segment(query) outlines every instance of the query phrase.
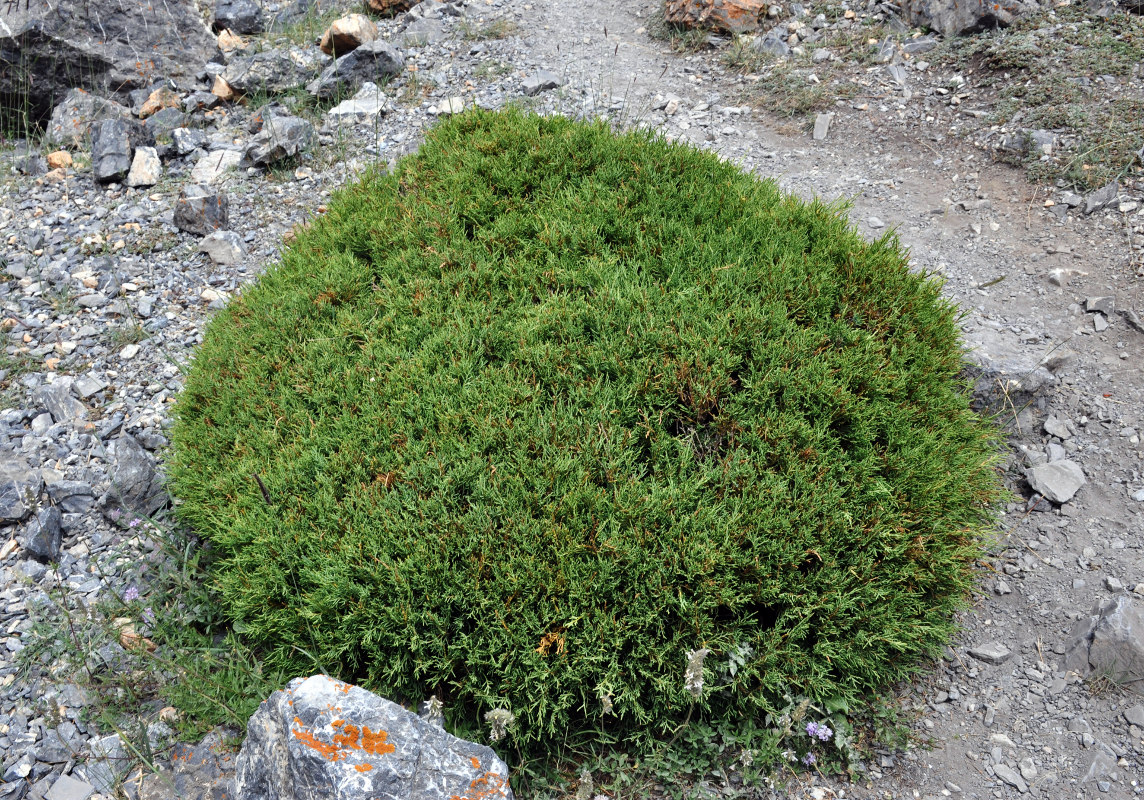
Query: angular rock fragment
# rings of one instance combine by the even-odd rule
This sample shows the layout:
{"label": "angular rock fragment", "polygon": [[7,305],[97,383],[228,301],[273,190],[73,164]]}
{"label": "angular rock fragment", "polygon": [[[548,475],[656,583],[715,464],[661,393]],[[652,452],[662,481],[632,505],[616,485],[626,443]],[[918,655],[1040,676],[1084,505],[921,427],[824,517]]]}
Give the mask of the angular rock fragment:
{"label": "angular rock fragment", "polygon": [[364,15],[360,14],[351,14],[334,21],[321,38],[319,48],[328,55],[339,56],[345,55],[363,44],[377,39],[378,31],[376,23]]}
{"label": "angular rock fragment", "polygon": [[31,470],[23,460],[13,454],[0,454],[0,520],[17,521],[24,519],[37,507],[40,493],[43,487],[43,481],[39,470]]}
{"label": "angular rock fragment", "polygon": [[125,183],[130,187],[141,187],[152,186],[158,182],[162,174],[162,165],[158,153],[154,147],[140,147],[135,152]]}
{"label": "angular rock fragment", "polygon": [[123,180],[131,168],[132,150],[128,122],[117,119],[108,119],[98,123],[92,134],[92,164],[95,180],[102,183]]}
{"label": "angular rock fragment", "polygon": [[264,29],[264,22],[263,13],[260,5],[252,0],[217,0],[212,28],[216,33],[223,30],[229,30],[236,34],[248,35],[261,33]]}
{"label": "angular rock fragment", "polygon": [[383,40],[375,40],[364,44],[345,55],[340,57],[332,64],[324,69],[319,77],[307,85],[307,90],[316,97],[327,99],[344,89],[355,90],[367,81],[383,84],[386,78],[400,74],[405,69],[405,59],[399,50]]}
{"label": "angular rock fragment", "polygon": [[1073,630],[1072,641],[1066,648],[1063,664],[1064,668],[1083,676],[1096,672],[1133,691],[1144,691],[1144,607],[1127,595],[1120,595],[1096,605],[1088,617],[1081,620]]}
{"label": "angular rock fragment", "polygon": [[1060,460],[1032,467],[1026,473],[1026,477],[1033,490],[1053,502],[1059,504],[1067,503],[1086,482],[1084,471],[1079,464],[1070,460]]}
{"label": "angular rock fragment", "polygon": [[61,528],[62,516],[60,510],[54,506],[41,509],[27,525],[21,536],[21,543],[27,555],[42,563],[57,562],[60,554],[62,533]]}
{"label": "angular rock fragment", "polygon": [[60,423],[72,423],[86,418],[87,410],[83,403],[72,396],[73,379],[66,377],[60,377],[50,384],[45,384],[37,388],[34,394],[35,401],[48,410],[55,422]]}
{"label": "angular rock fragment", "polygon": [[273,94],[284,93],[302,86],[318,69],[320,62],[300,51],[288,50],[269,50],[252,55],[233,58],[220,76],[228,87],[239,94],[247,95],[259,92]]}
{"label": "angular rock fragment", "polygon": [[343,101],[329,110],[326,115],[328,118],[339,119],[363,120],[373,118],[387,112],[390,107],[389,99],[376,84],[367,81],[352,98]]}
{"label": "angular rock fragment", "polygon": [[80,89],[72,89],[53,110],[45,132],[46,138],[49,143],[79,148],[86,147],[93,123],[108,119],[130,119],[131,113],[127,107]]}
{"label": "angular rock fragment", "polygon": [[228,199],[225,193],[215,192],[201,185],[188,185],[181,191],[176,203],[173,219],[175,226],[181,230],[200,235],[206,235],[216,230],[226,229],[228,220]]}
{"label": "angular rock fragment", "polygon": [[559,87],[562,83],[558,75],[550,71],[544,70],[538,70],[525,78],[522,84],[522,89],[527,96],[535,96],[542,92],[551,90]]}
{"label": "angular rock fragment", "polygon": [[152,456],[146,452],[134,437],[125,433],[109,444],[109,450],[114,462],[109,489],[99,502],[106,516],[121,520],[126,516],[149,517],[168,504],[169,499],[163,487],[162,480],[155,468]]}
{"label": "angular rock fragment", "polygon": [[255,165],[264,166],[288,157],[295,156],[310,145],[314,138],[314,129],[310,123],[298,117],[288,116],[284,117],[272,117],[264,123],[262,129],[252,140],[246,151],[246,158]]}
{"label": "angular rock fragment", "polygon": [[199,246],[199,252],[205,252],[214,264],[231,265],[240,263],[247,251],[241,238],[234,231],[215,231],[204,238]]}

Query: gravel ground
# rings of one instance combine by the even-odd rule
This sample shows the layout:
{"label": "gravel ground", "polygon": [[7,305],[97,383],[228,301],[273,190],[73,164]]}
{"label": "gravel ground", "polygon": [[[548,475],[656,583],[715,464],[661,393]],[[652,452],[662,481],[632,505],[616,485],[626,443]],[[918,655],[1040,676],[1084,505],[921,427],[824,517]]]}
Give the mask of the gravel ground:
{"label": "gravel ground", "polygon": [[[176,198],[207,151],[246,150],[254,112],[238,104],[192,114],[187,125],[205,130],[204,147],[167,159],[157,183],[142,188],[97,184],[79,153],[73,167],[41,175],[20,147],[0,150],[0,246],[6,278],[0,285],[0,325],[6,337],[0,419],[0,515],[8,526],[0,532],[0,798],[73,798],[71,781],[112,795],[115,781],[94,756],[121,746],[83,714],[92,699],[72,676],[44,662],[18,670],[36,611],[65,601],[78,611],[132,590],[156,546],[141,506],[164,500],[150,463],[161,465],[169,409],[210,313],[275,260],[290,229],[321,213],[328,194],[377,160],[391,162],[415,148],[424,129],[455,106],[496,108],[514,101],[542,113],[609,117],[624,125],[647,125],[707,148],[801,196],[850,201],[853,221],[871,239],[896,229],[918,266],[945,275],[947,295],[965,310],[964,333],[982,370],[980,399],[998,411],[1013,444],[1005,475],[1015,494],[956,642],[915,683],[897,692],[915,734],[913,747],[876,756],[854,782],[803,773],[778,795],[793,797],[1127,797],[1141,795],[1144,715],[1140,696],[1113,682],[1080,675],[1065,660],[1075,630],[1100,602],[1122,598],[1144,604],[1141,354],[1140,300],[1144,207],[1140,184],[1120,185],[1107,204],[1085,215],[1085,197],[1028,183],[1022,172],[992,160],[993,141],[947,95],[933,92],[956,75],[921,77],[909,97],[893,75],[856,63],[878,97],[839,100],[825,138],[816,139],[808,126],[761,111],[749,79],[726,67],[718,49],[680,54],[650,35],[658,8],[645,0],[497,0],[464,4],[432,21],[435,43],[405,47],[402,17],[379,25],[413,66],[384,89],[390,110],[360,123],[317,116],[317,143],[294,161],[230,171],[213,184],[229,197],[229,224],[244,252],[230,265],[199,252],[201,239],[173,225]],[[1030,487],[1030,468],[1067,462],[1078,465],[1085,483],[1063,503],[1040,497]],[[114,640],[90,655],[89,662],[114,665],[122,650]],[[63,537],[57,562],[42,559],[57,524]],[[171,733],[162,721],[149,730],[157,746]]]}

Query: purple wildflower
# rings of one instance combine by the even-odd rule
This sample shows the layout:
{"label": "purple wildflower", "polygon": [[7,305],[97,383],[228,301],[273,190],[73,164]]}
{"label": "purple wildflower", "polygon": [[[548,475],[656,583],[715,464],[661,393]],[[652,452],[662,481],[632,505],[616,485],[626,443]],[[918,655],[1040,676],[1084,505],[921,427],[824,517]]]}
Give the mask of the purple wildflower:
{"label": "purple wildflower", "polygon": [[134,586],[130,586],[124,591],[123,598],[124,602],[129,603],[139,599],[139,592],[138,588]]}
{"label": "purple wildflower", "polygon": [[146,607],[143,611],[141,616],[144,622],[148,624],[153,624],[155,619],[154,613],[151,607]]}
{"label": "purple wildflower", "polygon": [[817,760],[813,752],[809,752],[802,758],[802,763],[808,767],[809,767],[815,764]]}
{"label": "purple wildflower", "polygon": [[113,521],[117,521],[121,515],[121,511],[118,509],[114,509],[110,511],[109,516]]}
{"label": "purple wildflower", "polygon": [[142,522],[143,520],[139,518],[135,518],[129,523],[129,527],[132,528],[138,527]]}
{"label": "purple wildflower", "polygon": [[821,741],[828,741],[833,735],[833,731],[827,725],[818,723],[813,721],[806,724],[806,729],[807,735],[811,737],[817,738]]}

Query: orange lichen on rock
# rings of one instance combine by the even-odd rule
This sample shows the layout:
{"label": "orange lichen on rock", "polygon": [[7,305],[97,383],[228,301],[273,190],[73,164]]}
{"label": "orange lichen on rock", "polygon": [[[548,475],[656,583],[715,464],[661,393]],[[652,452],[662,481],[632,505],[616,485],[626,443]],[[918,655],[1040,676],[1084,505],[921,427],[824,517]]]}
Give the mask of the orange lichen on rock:
{"label": "orange lichen on rock", "polygon": [[363,763],[355,766],[355,769],[360,772],[367,772],[373,769],[372,765],[368,763]]}
{"label": "orange lichen on rock", "polygon": [[508,796],[505,789],[507,782],[505,776],[490,772],[486,772],[482,777],[475,779],[470,783],[469,792],[464,796],[452,795],[449,800],[490,800],[494,798]]}
{"label": "orange lichen on rock", "polygon": [[346,757],[350,751],[360,751],[373,755],[384,755],[395,752],[395,745],[387,743],[388,734],[385,730],[373,731],[367,726],[360,728],[341,719],[332,722],[330,726],[341,731],[334,734],[332,743],[325,743],[315,737],[313,733],[305,728],[297,716],[294,723],[299,727],[293,733],[297,739],[307,746],[321,754],[328,761],[335,762]]}
{"label": "orange lichen on rock", "polygon": [[[309,747],[317,752],[329,761],[335,762],[345,757],[344,753],[339,752],[339,747],[335,744],[323,742],[317,739],[311,731],[307,730],[303,727],[293,731],[296,738],[305,745]],[[295,721],[300,727],[301,723],[296,716]]]}
{"label": "orange lichen on rock", "polygon": [[471,757],[471,764],[474,770],[480,769],[480,761],[475,757]]}

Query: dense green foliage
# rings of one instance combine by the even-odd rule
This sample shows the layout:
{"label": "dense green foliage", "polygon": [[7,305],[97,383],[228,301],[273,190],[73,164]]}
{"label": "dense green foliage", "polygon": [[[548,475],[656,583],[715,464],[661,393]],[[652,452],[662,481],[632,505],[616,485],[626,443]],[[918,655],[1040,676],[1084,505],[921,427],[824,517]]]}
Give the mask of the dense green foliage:
{"label": "dense green foliage", "polygon": [[895,238],[863,242],[836,208],[798,200],[694,148],[556,118],[474,112],[442,123],[392,175],[376,172],[343,191],[261,280],[237,297],[211,324],[177,409],[171,481],[185,520],[213,542],[219,556],[213,568],[229,613],[272,663],[306,674],[320,668],[398,699],[441,696],[453,721],[471,724],[492,707],[512,709],[525,747],[578,731],[638,726],[670,730],[689,712],[683,672],[688,651],[709,648],[700,712],[719,717],[772,709],[784,691],[846,701],[901,675],[948,635],[996,496],[993,435],[970,410],[961,383],[956,314],[932,279],[911,273]]}

